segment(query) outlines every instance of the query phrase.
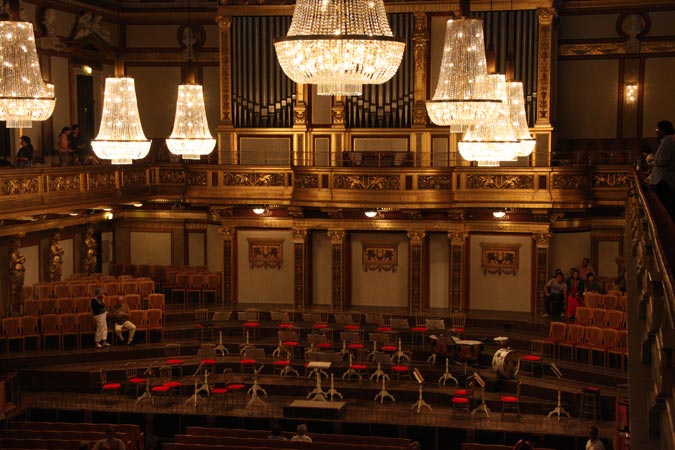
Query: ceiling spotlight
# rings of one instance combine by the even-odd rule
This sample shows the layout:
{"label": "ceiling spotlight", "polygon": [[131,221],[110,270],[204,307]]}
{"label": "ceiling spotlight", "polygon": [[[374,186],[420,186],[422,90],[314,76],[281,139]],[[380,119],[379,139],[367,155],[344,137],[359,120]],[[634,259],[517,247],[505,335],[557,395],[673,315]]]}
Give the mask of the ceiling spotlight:
{"label": "ceiling spotlight", "polygon": [[74,217],[78,216],[79,214],[78,212],[74,211],[73,212],[69,212],[68,215]]}
{"label": "ceiling spotlight", "polygon": [[365,216],[369,218],[373,218],[377,217],[378,213],[379,212],[375,209],[369,209],[364,212]]}
{"label": "ceiling spotlight", "polygon": [[506,212],[502,210],[498,211],[493,211],[492,214],[494,218],[500,219],[505,217],[506,216]]}
{"label": "ceiling spotlight", "polygon": [[143,206],[143,203],[139,202],[134,202],[136,203],[132,203],[132,207],[133,206],[137,208],[139,208]]}
{"label": "ceiling spotlight", "polygon": [[109,207],[104,207],[101,209],[105,212],[111,212],[113,209]]}

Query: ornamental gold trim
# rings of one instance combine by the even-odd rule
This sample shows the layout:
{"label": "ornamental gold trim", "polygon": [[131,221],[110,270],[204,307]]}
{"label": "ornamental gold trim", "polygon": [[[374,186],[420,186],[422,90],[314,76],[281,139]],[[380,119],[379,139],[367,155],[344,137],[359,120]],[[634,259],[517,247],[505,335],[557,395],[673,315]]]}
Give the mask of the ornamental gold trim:
{"label": "ornamental gold trim", "polygon": [[334,175],[333,182],[334,189],[365,190],[400,190],[401,186],[399,176],[362,175]]}
{"label": "ornamental gold trim", "polygon": [[466,179],[466,188],[471,189],[498,189],[502,190],[517,189],[534,189],[534,175],[468,175]]}

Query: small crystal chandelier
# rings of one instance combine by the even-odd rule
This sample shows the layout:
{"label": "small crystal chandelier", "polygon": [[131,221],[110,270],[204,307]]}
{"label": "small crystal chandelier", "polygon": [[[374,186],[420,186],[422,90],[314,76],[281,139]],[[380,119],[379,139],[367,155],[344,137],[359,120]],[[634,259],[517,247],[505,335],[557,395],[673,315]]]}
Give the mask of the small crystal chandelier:
{"label": "small crystal chandelier", "polygon": [[[496,109],[492,106],[501,101],[488,89],[486,84],[476,83],[476,78],[487,75],[487,70],[482,23],[480,19],[461,18],[447,21],[443,56],[438,81],[432,100],[426,102],[427,111],[432,122],[438,125],[451,127],[451,132],[463,131],[480,121],[493,120]],[[468,15],[469,8],[468,1],[461,1],[462,16]]]}
{"label": "small crystal chandelier", "polygon": [[[6,120],[8,128],[32,128],[32,121],[42,121],[47,119],[52,115],[55,105],[55,93],[53,84],[45,83],[41,76],[33,29],[33,24],[26,22],[9,20],[0,22],[0,120]],[[10,5],[10,12],[12,16],[18,15],[18,11],[13,11]]]}
{"label": "small crystal chandelier", "polygon": [[510,120],[515,136],[520,142],[520,147],[515,157],[525,157],[530,155],[536,146],[536,141],[530,134],[526,117],[523,87],[522,82],[507,82],[507,89]]}
{"label": "small crystal chandelier", "polygon": [[513,161],[520,148],[520,144],[514,133],[509,116],[506,87],[505,74],[496,74],[477,78],[476,83],[488,85],[484,88],[491,90],[497,98],[502,98],[502,102],[493,104],[494,111],[490,114],[491,120],[483,120],[478,124],[471,127],[458,144],[459,152],[464,159],[478,162],[478,166],[498,166],[500,161]]}
{"label": "small crystal chandelier", "polygon": [[134,79],[129,77],[112,77],[106,79],[105,85],[103,111],[99,131],[96,139],[92,141],[92,147],[98,158],[111,160],[112,164],[131,164],[132,160],[145,158],[150,150],[151,142],[145,137],[140,120],[138,110]]}
{"label": "small crystal chandelier", "polygon": [[[188,57],[187,70],[189,83],[178,85],[177,104],[173,130],[170,137],[166,141],[167,147],[172,154],[181,156],[185,159],[199,160],[202,155],[210,154],[213,150],[216,142],[210,132],[206,115],[202,85],[194,83],[194,74],[191,63],[192,51],[192,44],[189,38],[188,47]],[[192,34],[190,1],[188,1],[188,31]]]}
{"label": "small crystal chandelier", "polygon": [[294,82],[302,84],[316,84],[318,95],[362,95],[362,84],[380,84],[389,80],[397,72],[406,44],[394,38],[386,16],[383,0],[297,0],[291,24],[287,36],[276,41],[274,45],[281,68]]}

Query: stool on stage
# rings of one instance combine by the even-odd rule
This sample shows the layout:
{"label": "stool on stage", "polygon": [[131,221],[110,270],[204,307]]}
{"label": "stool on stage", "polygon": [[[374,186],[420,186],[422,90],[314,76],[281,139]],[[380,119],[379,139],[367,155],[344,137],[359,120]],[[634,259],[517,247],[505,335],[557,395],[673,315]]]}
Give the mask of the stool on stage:
{"label": "stool on stage", "polygon": [[452,401],[451,401],[453,409],[453,418],[457,410],[465,412],[468,416],[471,410],[471,399],[472,399],[475,387],[475,383],[472,379],[471,381],[467,381],[467,385],[466,389],[458,389],[454,391]]}
{"label": "stool on stage", "polygon": [[600,403],[600,395],[601,389],[593,386],[588,386],[583,388],[582,387],[580,405],[579,418],[588,417],[596,421],[601,418]]}

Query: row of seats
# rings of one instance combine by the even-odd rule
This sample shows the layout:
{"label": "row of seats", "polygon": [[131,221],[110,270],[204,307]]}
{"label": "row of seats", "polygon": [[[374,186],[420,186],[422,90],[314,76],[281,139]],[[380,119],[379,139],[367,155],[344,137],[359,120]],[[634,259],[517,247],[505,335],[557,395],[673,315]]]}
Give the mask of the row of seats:
{"label": "row of seats", "polygon": [[[84,440],[90,442],[95,442],[105,437],[105,431],[109,428],[114,428],[116,436],[124,441],[128,450],[142,450],[144,446],[144,434],[138,425],[126,424],[107,424],[52,422],[9,421],[7,429],[0,430],[0,437],[4,439],[13,439],[12,443],[4,440],[2,448],[12,449],[16,448],[25,449],[30,448],[53,449],[72,449],[79,448],[79,441]],[[40,440],[47,445],[31,447],[31,443],[24,442],[22,446],[16,447],[8,446],[9,444],[18,443],[17,440]],[[69,446],[60,446],[58,441],[69,441]]]}
{"label": "row of seats", "polygon": [[80,280],[60,282],[37,283],[33,287],[31,292],[24,292],[25,298],[42,299],[54,298],[94,296],[95,290],[101,287],[106,296],[137,294],[144,298],[155,292],[155,286],[154,281],[148,278],[138,279],[127,279],[119,281],[114,279],[109,280],[103,279],[92,281],[84,281]]}
{"label": "row of seats", "polygon": [[575,323],[582,325],[591,325],[605,328],[626,329],[627,323],[627,313],[617,310],[611,310],[583,307],[577,308]]}
{"label": "row of seats", "polygon": [[[64,298],[33,300],[28,300],[24,301],[23,308],[24,315],[64,314],[69,313],[74,313],[91,312],[91,297],[78,297],[76,298],[66,297]],[[139,294],[127,294],[124,298],[130,309],[165,309],[165,299],[164,294],[150,294],[144,302],[142,298]],[[108,306],[110,307],[114,301],[108,300]]]}
{"label": "row of seats", "polygon": [[619,291],[610,291],[610,293],[602,294],[591,292],[584,293],[584,306],[596,309],[617,310],[626,312],[627,304],[627,297],[625,294],[621,295],[616,295]]}
{"label": "row of seats", "polygon": [[290,441],[274,440],[259,438],[187,435],[176,435],[176,444],[183,444],[184,446],[180,447],[163,445],[163,448],[174,449],[180,448],[183,449],[196,447],[184,447],[187,445],[205,445],[209,448],[216,448],[222,446],[237,446],[243,448],[260,448],[262,447],[277,448],[336,450],[394,450],[399,449],[403,450],[409,447],[401,445],[383,445],[359,443],[347,443],[333,440],[312,442]]}
{"label": "row of seats", "polygon": [[205,302],[211,298],[216,304],[220,296],[221,277],[219,273],[203,272],[168,272],[168,277],[164,285],[165,293],[170,291],[172,303],[180,299],[186,306],[190,301],[190,299],[196,299],[197,303]]}

